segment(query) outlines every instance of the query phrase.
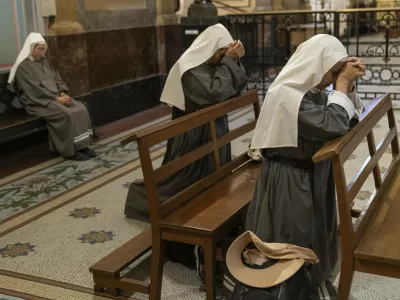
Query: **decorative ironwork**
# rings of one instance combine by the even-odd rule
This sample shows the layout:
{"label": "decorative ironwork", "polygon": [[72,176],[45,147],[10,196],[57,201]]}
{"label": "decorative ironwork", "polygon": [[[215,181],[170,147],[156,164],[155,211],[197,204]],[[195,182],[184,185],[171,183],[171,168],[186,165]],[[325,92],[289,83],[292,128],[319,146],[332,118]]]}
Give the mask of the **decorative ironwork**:
{"label": "decorative ironwork", "polygon": [[361,78],[359,83],[363,85],[400,85],[400,65],[373,65],[369,64],[371,65],[367,65],[366,74],[363,78]]}
{"label": "decorative ironwork", "polygon": [[385,57],[386,55],[395,57],[396,56],[400,56],[400,43],[397,44],[391,43],[388,46],[388,53],[386,53],[386,47],[385,43],[378,43],[380,44],[371,45],[364,51],[361,52],[361,56],[364,57]]}
{"label": "decorative ironwork", "polygon": [[[387,91],[386,86],[393,87],[392,95],[394,99],[400,99],[400,92],[394,87],[400,85],[400,8],[389,8],[387,9],[374,9],[305,11],[275,12],[267,14],[261,14],[231,15],[220,17],[220,22],[224,24],[235,38],[242,41],[246,49],[246,57],[242,60],[250,76],[249,88],[260,88],[260,94],[265,95],[270,85],[294,52],[299,44],[311,36],[320,33],[331,34],[335,36],[344,44],[350,56],[362,57],[367,65],[367,75],[358,81],[357,88],[359,93],[367,99],[381,94]],[[386,89],[381,89],[383,84]]]}

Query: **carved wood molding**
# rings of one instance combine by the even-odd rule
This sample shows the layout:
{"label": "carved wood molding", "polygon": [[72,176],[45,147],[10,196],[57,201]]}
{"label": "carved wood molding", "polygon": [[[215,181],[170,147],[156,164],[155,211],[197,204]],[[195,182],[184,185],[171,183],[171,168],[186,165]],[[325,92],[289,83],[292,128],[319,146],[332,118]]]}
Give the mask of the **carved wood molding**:
{"label": "carved wood molding", "polygon": [[147,8],[146,4],[146,0],[112,0],[114,1],[106,0],[85,0],[85,9],[90,11],[107,10],[116,10],[137,9],[145,9]]}
{"label": "carved wood molding", "polygon": [[[223,3],[232,7],[247,8],[251,7],[251,0],[219,0],[219,2],[223,2]],[[218,4],[215,5],[218,7]]]}

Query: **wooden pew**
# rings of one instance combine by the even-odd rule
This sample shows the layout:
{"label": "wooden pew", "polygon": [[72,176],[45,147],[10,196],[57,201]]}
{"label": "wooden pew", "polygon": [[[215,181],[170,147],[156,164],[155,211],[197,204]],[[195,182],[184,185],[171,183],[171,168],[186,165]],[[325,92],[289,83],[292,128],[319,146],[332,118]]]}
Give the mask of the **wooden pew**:
{"label": "wooden pew", "polygon": [[[120,142],[124,144],[136,141],[138,145],[150,210],[151,227],[143,233],[113,252],[90,268],[94,278],[96,292],[102,292],[105,288],[115,295],[125,292],[137,292],[149,294],[151,300],[160,299],[161,293],[165,241],[173,241],[203,246],[205,258],[206,286],[207,300],[215,299],[215,277],[216,243],[229,234],[230,230],[239,224],[241,220],[241,215],[246,209],[251,200],[255,185],[255,179],[258,174],[259,164],[252,164],[246,152],[225,165],[221,167],[218,149],[256,128],[256,119],[231,131],[225,136],[217,138],[215,124],[216,119],[236,110],[252,105],[257,120],[260,108],[257,91],[251,91],[243,96],[212,106],[162,125],[142,131]],[[209,142],[195,150],[161,167],[154,170],[150,156],[150,147],[203,124],[209,125],[210,131]],[[157,183],[190,164],[207,155],[213,155],[214,171],[208,176],[198,181],[160,205]],[[151,248],[152,252],[151,260],[150,281],[137,281],[120,277],[120,271],[137,259]]]}
{"label": "wooden pew", "polygon": [[[47,131],[46,121],[42,118],[35,117],[28,114],[23,108],[17,109],[14,108],[9,111],[7,110],[2,114],[0,114],[0,145],[40,132]],[[96,133],[96,129],[93,122],[89,108],[86,102],[76,99],[78,101],[85,105],[90,117],[92,123],[93,135],[94,138],[97,137]],[[16,81],[14,81],[13,88],[17,97],[20,98],[21,94]],[[7,104],[11,106],[11,102]],[[23,105],[20,99],[21,106]]]}
{"label": "wooden pew", "polygon": [[[399,143],[393,109],[389,94],[374,100],[369,104],[360,119],[360,123],[346,135],[325,145],[313,158],[315,163],[328,159],[332,159],[339,211],[342,249],[342,259],[338,295],[338,300],[348,300],[354,273],[356,271],[386,276],[400,278],[400,166]],[[343,165],[353,152],[365,138],[367,138],[370,155],[349,185],[347,185]],[[352,202],[371,173],[373,174],[376,189],[359,215],[356,221],[353,225],[351,209]],[[376,145],[373,133],[373,129],[386,114],[388,116],[389,130],[385,138]],[[382,178],[378,163],[385,151],[391,144],[392,154],[392,160],[390,166]]]}
{"label": "wooden pew", "polygon": [[0,145],[4,144],[11,141],[30,135],[34,133],[43,131],[47,130],[46,124],[44,119],[37,118],[29,115],[23,110],[16,110],[0,114]]}

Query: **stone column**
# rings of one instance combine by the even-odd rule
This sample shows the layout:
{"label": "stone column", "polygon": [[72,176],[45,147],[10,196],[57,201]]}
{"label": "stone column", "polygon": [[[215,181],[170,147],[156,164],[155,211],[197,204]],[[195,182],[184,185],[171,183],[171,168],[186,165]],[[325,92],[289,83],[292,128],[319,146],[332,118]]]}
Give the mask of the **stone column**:
{"label": "stone column", "polygon": [[83,26],[78,22],[77,4],[76,0],[55,0],[56,4],[56,8],[57,14],[54,24],[49,28],[48,35],[64,35],[75,34],[84,32]]}
{"label": "stone column", "polygon": [[157,26],[170,25],[174,25],[179,24],[179,19],[176,13],[175,12],[175,0],[157,0],[157,18],[156,22]]}
{"label": "stone column", "polygon": [[[281,2],[281,4],[280,4],[283,8],[285,10],[300,10],[304,9],[304,0],[298,0],[284,1],[283,5],[282,5],[282,0],[275,0],[275,2],[280,2]],[[279,5],[278,3],[277,4]]]}
{"label": "stone column", "polygon": [[254,11],[259,11],[257,12],[264,11],[273,11],[282,10],[284,9],[282,0],[255,0],[255,6]]}
{"label": "stone column", "polygon": [[77,0],[55,0],[57,14],[52,25],[50,27],[47,34],[48,50],[48,58],[53,65],[59,70],[63,79],[69,87],[70,94],[74,97],[78,97],[90,93],[90,87],[88,59],[86,36],[83,27],[78,21]]}
{"label": "stone column", "polygon": [[273,10],[273,0],[256,0],[254,11],[269,11]]}
{"label": "stone column", "polygon": [[255,6],[254,11],[273,11],[282,10],[284,9],[282,0],[255,0]]}
{"label": "stone column", "polygon": [[188,10],[192,3],[194,3],[194,0],[181,0],[181,4],[180,15],[183,17],[187,17],[188,13]]}
{"label": "stone column", "polygon": [[[158,50],[159,72],[163,74],[167,73],[171,63],[168,62],[171,60],[176,60],[175,56],[180,54],[179,49],[180,51],[179,41],[177,44],[170,40],[171,38],[180,40],[180,27],[174,25],[178,25],[180,20],[178,16],[175,12],[175,0],[157,0],[157,13],[156,22],[158,46]],[[174,54],[176,51],[178,54]],[[174,49],[171,47],[174,46]]]}

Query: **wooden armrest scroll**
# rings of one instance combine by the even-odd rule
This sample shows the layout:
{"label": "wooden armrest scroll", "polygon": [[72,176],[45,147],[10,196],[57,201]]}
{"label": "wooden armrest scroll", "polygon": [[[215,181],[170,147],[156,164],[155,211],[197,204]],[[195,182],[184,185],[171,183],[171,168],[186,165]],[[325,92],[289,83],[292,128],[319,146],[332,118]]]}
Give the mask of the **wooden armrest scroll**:
{"label": "wooden armrest scroll", "polygon": [[360,117],[360,122],[351,130],[345,135],[329,142],[324,145],[313,157],[313,162],[316,163],[320,162],[324,160],[329,159],[340,154],[347,145],[351,142],[355,142],[355,140],[362,139],[370,132],[375,125],[388,111],[387,107],[391,107],[390,94],[385,95],[377,98],[372,101],[367,105],[365,107],[364,111]]}

